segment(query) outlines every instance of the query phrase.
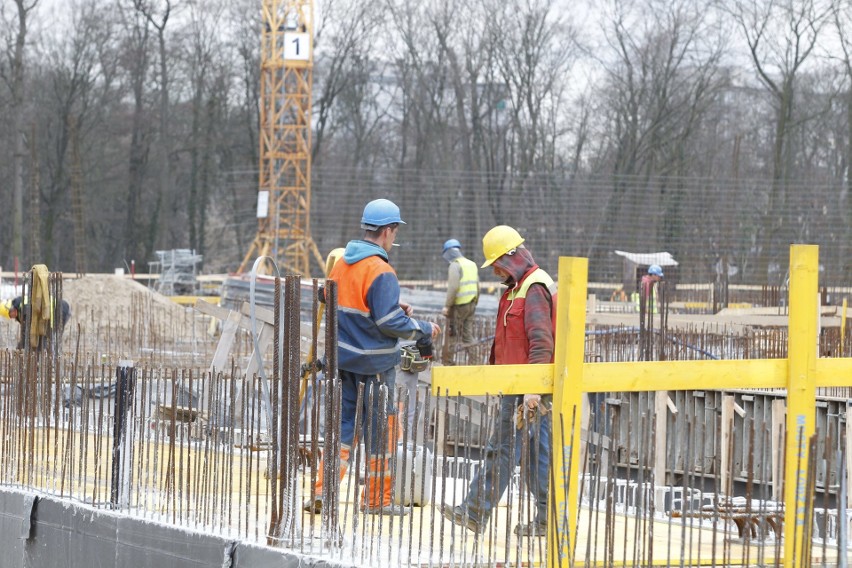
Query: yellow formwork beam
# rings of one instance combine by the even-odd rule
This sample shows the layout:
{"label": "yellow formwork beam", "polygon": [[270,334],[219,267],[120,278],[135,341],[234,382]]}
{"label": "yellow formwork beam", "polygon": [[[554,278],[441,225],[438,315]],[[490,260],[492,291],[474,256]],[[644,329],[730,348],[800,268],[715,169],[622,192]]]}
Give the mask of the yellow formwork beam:
{"label": "yellow formwork beam", "polygon": [[[578,508],[577,491],[565,492],[568,480],[578,480],[581,396],[586,392],[685,390],[696,389],[786,388],[788,398],[784,509],[795,512],[784,525],[784,567],[796,566],[796,555],[810,550],[804,530],[812,513],[805,508],[805,486],[808,459],[807,444],[815,429],[816,386],[852,386],[852,359],[817,359],[818,289],[818,247],[810,245],[791,245],[788,353],[788,359],[635,362],[617,363],[584,363],[585,307],[587,287],[587,259],[562,257],[559,262],[558,308],[554,365],[540,365],[434,367],[432,379],[433,393],[473,395],[498,394],[554,393],[553,453],[551,463],[556,476],[550,511],[557,511],[556,519],[548,517],[549,566],[566,565],[571,561],[572,541]],[[571,439],[562,439],[563,432],[570,434]]]}
{"label": "yellow formwork beam", "polygon": [[579,422],[582,418],[582,408],[585,337],[585,319],[588,278],[588,260],[583,258],[570,258],[562,257],[559,261],[559,277],[557,295],[557,314],[554,361],[554,382],[551,468],[554,478],[549,495],[548,510],[557,514],[548,514],[548,566],[568,566],[573,564],[574,537],[579,503],[578,490],[565,492],[565,487],[575,488],[579,485],[568,481],[578,479],[580,470],[580,431]]}
{"label": "yellow formwork beam", "polygon": [[811,565],[805,557],[811,541],[809,530],[812,513],[806,506],[806,492],[809,440],[815,430],[816,388],[815,384],[817,352],[819,311],[818,290],[818,247],[813,245],[798,245],[791,247],[788,336],[787,411],[786,426],[784,493],[785,514],[784,533],[784,555],[786,567],[797,566],[796,552],[801,556],[803,565]]}

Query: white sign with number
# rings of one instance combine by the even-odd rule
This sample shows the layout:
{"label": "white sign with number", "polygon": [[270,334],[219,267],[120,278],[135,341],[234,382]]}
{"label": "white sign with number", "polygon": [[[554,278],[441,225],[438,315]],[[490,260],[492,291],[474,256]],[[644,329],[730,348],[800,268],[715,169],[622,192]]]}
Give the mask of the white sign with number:
{"label": "white sign with number", "polygon": [[269,190],[263,190],[258,192],[257,211],[257,218],[261,219],[268,217],[269,207]]}
{"label": "white sign with number", "polygon": [[291,60],[306,61],[310,60],[310,52],[311,46],[310,35],[307,33],[289,32],[285,32],[283,40],[284,42],[284,60]]}

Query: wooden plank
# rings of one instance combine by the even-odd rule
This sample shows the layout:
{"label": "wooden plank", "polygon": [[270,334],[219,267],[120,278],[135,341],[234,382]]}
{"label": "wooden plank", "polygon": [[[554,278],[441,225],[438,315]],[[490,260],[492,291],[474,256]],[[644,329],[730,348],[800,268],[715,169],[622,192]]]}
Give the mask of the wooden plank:
{"label": "wooden plank", "polygon": [[721,493],[724,495],[731,495],[731,482],[732,476],[730,470],[732,459],[732,450],[730,446],[732,441],[735,400],[733,396],[724,396],[722,400],[721,415],[721,433],[720,442],[721,464],[720,473]]}
{"label": "wooden plank", "polygon": [[[196,302],[195,309],[205,314],[223,321],[227,319],[232,310],[204,302]],[[239,322],[239,328],[247,331],[251,331],[250,307],[245,303],[241,306],[240,313],[242,316]],[[273,311],[267,308],[261,307],[256,307],[256,318],[259,322],[271,324],[274,322]],[[311,324],[300,321],[300,334],[304,337],[310,338],[313,332]],[[319,334],[319,344],[323,346],[324,342],[323,334]]]}
{"label": "wooden plank", "polygon": [[210,371],[214,374],[225,369],[230,351],[236,338],[236,333],[239,328],[240,321],[242,317],[238,312],[230,312],[223,323],[223,329],[210,366]]}
{"label": "wooden plank", "polygon": [[725,390],[743,388],[745,384],[750,388],[784,388],[787,371],[787,361],[783,359],[753,359],[749,360],[710,360],[585,363],[583,371],[581,388],[588,392],[602,392],[674,390],[693,390],[698,384],[703,389]]}
{"label": "wooden plank", "polygon": [[[655,433],[654,476],[655,484],[659,486],[666,485],[666,452],[667,430],[667,413],[669,397],[667,391],[657,391],[655,395]],[[664,505],[661,501],[654,505],[658,510],[662,510]]]}
{"label": "wooden plank", "polygon": [[782,441],[784,437],[784,430],[786,418],[786,402],[783,398],[772,401],[771,408],[771,430],[770,439],[771,443],[772,491],[772,499],[776,501],[781,501],[783,497],[783,450]]}
{"label": "wooden plank", "polygon": [[846,478],[847,486],[846,494],[847,500],[847,508],[852,508],[852,451],[850,451],[850,441],[852,441],[852,405],[847,405],[846,420]]}
{"label": "wooden plank", "polygon": [[258,359],[262,359],[264,354],[269,347],[274,337],[274,328],[270,325],[262,324],[261,329],[258,335],[257,346],[260,351],[259,355],[254,348],[245,371],[247,379],[250,380],[259,371]]}
{"label": "wooden plank", "polygon": [[206,302],[197,302],[194,307],[197,311],[221,320],[226,320],[230,311],[226,308]]}
{"label": "wooden plank", "polygon": [[[245,370],[246,381],[239,381],[237,384],[237,391],[235,399],[235,408],[234,412],[235,422],[242,427],[247,426],[241,423],[243,418],[242,410],[245,405],[244,401],[245,395],[244,391],[247,386],[252,384],[252,377],[257,373],[259,368],[254,349]],[[271,325],[262,324],[261,330],[258,337],[258,345],[261,355],[267,350],[274,336],[274,329]],[[265,414],[261,406],[261,415]]]}

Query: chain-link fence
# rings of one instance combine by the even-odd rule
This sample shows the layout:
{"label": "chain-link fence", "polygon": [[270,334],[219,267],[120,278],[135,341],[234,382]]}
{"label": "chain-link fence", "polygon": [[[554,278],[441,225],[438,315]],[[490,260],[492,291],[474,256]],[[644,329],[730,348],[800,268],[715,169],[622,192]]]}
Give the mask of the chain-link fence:
{"label": "chain-link fence", "polygon": [[[820,245],[820,284],[834,287],[848,284],[852,267],[847,261],[852,234],[848,221],[852,208],[842,187],[835,184],[810,181],[779,183],[766,180],[552,174],[548,175],[446,171],[429,172],[389,168],[368,170],[323,166],[313,170],[311,227],[314,239],[323,253],[361,236],[359,221],[363,207],[371,198],[388,197],[399,204],[406,223],[396,240],[401,246],[390,255],[401,279],[444,279],[447,265],[440,256],[442,242],[451,237],[460,239],[465,255],[481,263],[481,236],[495,224],[507,224],[519,229],[541,266],[555,275],[558,256],[581,256],[590,258],[590,281],[617,282],[622,280],[624,259],[613,251],[646,252],[669,251],[679,263],[676,271],[679,282],[704,284],[727,279],[731,284],[784,285],[787,278],[788,246],[794,242]],[[252,171],[230,174],[224,182],[253,206],[242,211],[238,225],[246,243],[257,228],[253,216],[256,188]]]}

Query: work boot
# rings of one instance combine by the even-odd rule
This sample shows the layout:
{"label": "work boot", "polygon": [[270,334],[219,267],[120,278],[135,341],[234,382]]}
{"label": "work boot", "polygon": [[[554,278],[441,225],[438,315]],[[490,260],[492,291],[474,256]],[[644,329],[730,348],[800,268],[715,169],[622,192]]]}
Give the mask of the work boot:
{"label": "work boot", "polygon": [[[316,513],[320,513],[322,508],[322,500],[321,496],[323,491],[324,479],[324,466],[326,457],[322,456],[317,467],[317,478],[314,484],[314,493],[316,496],[314,501],[307,501],[303,507],[304,510],[309,512],[312,510]],[[350,447],[342,445],[339,452],[339,481],[342,482],[348,470],[350,454]]]}
{"label": "work boot", "polygon": [[477,520],[467,513],[466,509],[461,506],[452,507],[447,504],[441,504],[441,512],[443,516],[454,524],[462,526],[475,533],[480,534],[484,531],[486,523]]}
{"label": "work boot", "polygon": [[392,506],[391,497],[393,482],[391,475],[389,460],[383,457],[370,457],[368,464],[368,469],[366,483],[364,488],[362,509],[369,510],[378,511],[384,507]]}
{"label": "work boot", "polygon": [[303,510],[307,512],[311,512],[319,515],[322,511],[323,503],[321,496],[317,495],[313,500],[308,499],[303,506]]}
{"label": "work boot", "polygon": [[547,535],[547,526],[546,522],[533,521],[529,523],[522,523],[515,526],[514,530],[514,534],[520,537],[543,537]]}
{"label": "work boot", "polygon": [[407,515],[409,511],[408,507],[405,507],[401,505],[390,504],[376,507],[361,506],[361,512],[368,514],[390,515],[401,516]]}

